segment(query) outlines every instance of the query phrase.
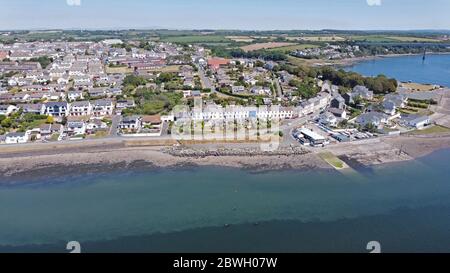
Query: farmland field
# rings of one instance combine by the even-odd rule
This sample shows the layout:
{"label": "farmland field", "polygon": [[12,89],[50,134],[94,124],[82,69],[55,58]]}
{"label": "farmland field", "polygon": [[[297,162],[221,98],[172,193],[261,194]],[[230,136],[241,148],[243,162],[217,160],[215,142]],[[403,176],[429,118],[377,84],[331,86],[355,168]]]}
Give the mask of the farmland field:
{"label": "farmland field", "polygon": [[176,73],[180,71],[180,65],[170,65],[162,67],[158,68],[150,69],[147,71],[156,72],[172,73]]}
{"label": "farmland field", "polygon": [[272,42],[268,43],[261,43],[253,44],[241,47],[242,50],[246,51],[246,52],[259,50],[264,49],[270,49],[284,47],[296,45],[295,43],[277,42]]}
{"label": "farmland field", "polygon": [[224,36],[220,35],[190,35],[188,36],[172,36],[164,37],[160,40],[166,42],[181,43],[216,43],[229,42],[231,41]]}
{"label": "farmland field", "polygon": [[248,36],[226,36],[228,37],[224,37],[226,38],[233,41],[238,42],[253,42],[255,39]]}
{"label": "farmland field", "polygon": [[345,38],[338,36],[333,36],[310,36],[292,37],[286,37],[287,40],[292,41],[301,41],[320,42],[325,42],[344,41],[345,39]]}
{"label": "farmland field", "polygon": [[301,50],[313,48],[317,48],[318,46],[319,45],[309,44],[295,44],[297,45],[293,45],[281,47],[269,49],[269,51],[279,52],[288,53],[292,51],[299,50]]}
{"label": "farmland field", "polygon": [[350,39],[357,41],[378,42],[439,42],[439,40],[435,39],[420,37],[397,36],[395,36],[373,35],[365,35],[361,36],[349,36],[349,40]]}
{"label": "farmland field", "polygon": [[396,36],[388,36],[389,38],[397,40],[403,42],[413,42],[417,41],[418,42],[440,42],[440,40],[436,39],[420,37],[414,37]]}

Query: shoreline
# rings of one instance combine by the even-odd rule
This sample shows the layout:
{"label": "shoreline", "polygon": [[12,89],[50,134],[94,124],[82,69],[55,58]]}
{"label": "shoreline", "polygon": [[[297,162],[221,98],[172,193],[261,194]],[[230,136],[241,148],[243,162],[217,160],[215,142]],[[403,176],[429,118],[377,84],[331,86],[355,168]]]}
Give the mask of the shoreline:
{"label": "shoreline", "polygon": [[[403,54],[396,54],[382,55],[368,56],[352,58],[349,58],[338,60],[333,61],[332,65],[334,66],[343,67],[349,67],[357,64],[362,62],[376,60],[386,58],[396,58],[400,57],[417,56],[421,56],[424,54],[418,54],[407,53]],[[429,52],[428,55],[450,55],[450,52]],[[324,64],[316,63],[316,65],[322,65]]]}
{"label": "shoreline", "polygon": [[[82,148],[67,147],[63,150],[59,149],[45,152],[32,150],[11,154],[0,153],[0,181],[0,185],[11,185],[23,180],[31,181],[48,178],[54,178],[97,173],[110,173],[116,171],[122,171],[180,169],[206,167],[216,167],[235,168],[257,173],[289,170],[312,171],[318,170],[337,171],[333,167],[320,157],[320,153],[330,152],[352,167],[360,170],[379,165],[387,165],[391,163],[410,161],[427,155],[439,150],[450,148],[450,134],[422,136],[402,136],[394,138],[389,137],[349,143],[334,144],[322,149],[308,149],[309,153],[286,155],[240,155],[174,156],[165,151],[171,146],[146,146],[128,147],[124,145],[117,145],[113,148],[100,145],[94,147]],[[192,151],[192,147],[202,149],[203,145],[190,145],[185,148]]]}

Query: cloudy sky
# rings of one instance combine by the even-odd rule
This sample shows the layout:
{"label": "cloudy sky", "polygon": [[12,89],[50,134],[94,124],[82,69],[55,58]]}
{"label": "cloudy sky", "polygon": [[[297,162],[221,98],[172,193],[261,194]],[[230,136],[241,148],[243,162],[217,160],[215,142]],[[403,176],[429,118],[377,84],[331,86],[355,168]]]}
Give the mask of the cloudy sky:
{"label": "cloudy sky", "polygon": [[256,30],[273,29],[360,29],[383,30],[396,29],[400,30],[415,29],[450,29],[450,0],[261,0],[104,0],[0,0],[0,6],[3,12],[0,18],[0,29],[4,30],[17,29],[98,29],[143,28],[200,29],[252,29]]}

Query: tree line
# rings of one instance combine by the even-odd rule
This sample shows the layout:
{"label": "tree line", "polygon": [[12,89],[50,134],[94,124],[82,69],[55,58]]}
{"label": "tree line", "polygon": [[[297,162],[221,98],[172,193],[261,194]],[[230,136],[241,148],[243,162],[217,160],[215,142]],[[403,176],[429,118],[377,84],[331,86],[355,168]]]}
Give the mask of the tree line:
{"label": "tree line", "polygon": [[366,77],[354,72],[347,71],[328,66],[320,67],[298,66],[294,66],[283,64],[275,68],[275,70],[285,70],[291,74],[295,75],[302,79],[309,78],[319,78],[323,80],[327,80],[331,82],[335,85],[347,88],[353,88],[358,85],[361,85],[365,86],[371,90],[376,94],[385,94],[394,92],[397,90],[398,84],[397,79],[389,78],[383,75],[379,75],[376,77]]}

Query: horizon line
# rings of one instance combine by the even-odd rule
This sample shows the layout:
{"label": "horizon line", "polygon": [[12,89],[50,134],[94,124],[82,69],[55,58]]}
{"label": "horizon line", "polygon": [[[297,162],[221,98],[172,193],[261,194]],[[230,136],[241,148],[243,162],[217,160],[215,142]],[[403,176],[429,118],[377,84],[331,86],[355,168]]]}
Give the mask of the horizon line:
{"label": "horizon line", "polygon": [[251,31],[255,32],[286,31],[286,32],[293,31],[355,31],[378,32],[388,31],[401,32],[424,31],[450,32],[450,28],[448,29],[432,29],[428,28],[408,29],[334,29],[330,28],[314,29],[234,29],[206,28],[177,28],[155,27],[140,27],[136,28],[130,27],[126,27],[122,28],[58,28],[29,28],[7,29],[0,29],[0,32],[28,31],[124,31],[139,30],[156,31],[161,30],[184,31],[236,31],[247,32]]}

